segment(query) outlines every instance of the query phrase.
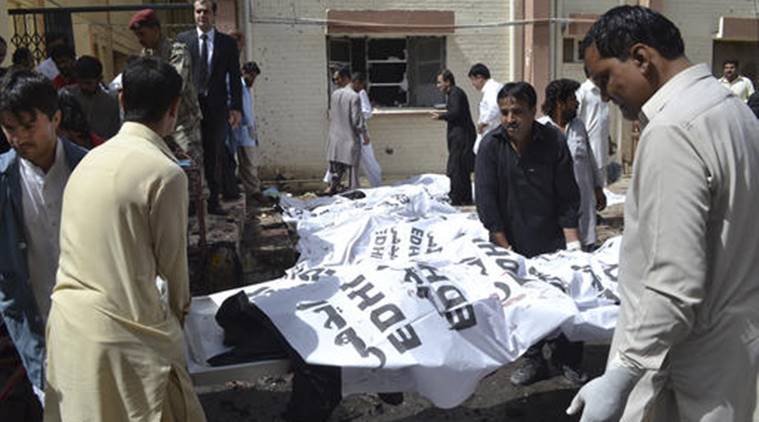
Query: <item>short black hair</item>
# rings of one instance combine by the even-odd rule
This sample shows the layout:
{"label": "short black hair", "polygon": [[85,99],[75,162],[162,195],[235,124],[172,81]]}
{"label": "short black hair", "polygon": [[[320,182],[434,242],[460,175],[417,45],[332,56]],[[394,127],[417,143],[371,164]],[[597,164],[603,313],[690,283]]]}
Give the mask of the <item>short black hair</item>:
{"label": "short black hair", "polygon": [[260,76],[261,72],[261,71],[259,67],[256,62],[247,62],[243,64],[242,69],[243,73],[255,73]]}
{"label": "short black hair", "polygon": [[57,62],[60,58],[69,58],[75,60],[76,58],[74,50],[69,46],[64,44],[62,45],[58,45],[54,47],[50,52],[50,56],[53,60]]}
{"label": "short black hair", "polygon": [[182,86],[182,79],[173,66],[155,57],[140,57],[129,63],[124,70],[122,76],[122,82],[123,86],[122,97],[124,112],[124,120],[142,123],[154,123],[160,121],[169,109],[173,101],[179,98]]}
{"label": "short black hair", "polygon": [[90,135],[90,127],[85,114],[79,102],[73,94],[65,90],[63,90],[59,95],[59,108],[61,111],[61,120],[59,127],[63,129],[78,133],[87,137]]}
{"label": "short black hair", "polygon": [[213,0],[194,0],[193,3],[201,3],[201,4],[205,3],[209,3],[211,4],[211,8],[214,14],[216,14],[218,6],[217,1]]}
{"label": "short black hair", "polygon": [[736,59],[731,58],[731,59],[724,60],[723,65],[723,67],[728,64],[733,64],[737,70],[738,67],[739,69],[739,61]]}
{"label": "short black hair", "polygon": [[454,74],[448,69],[442,69],[437,75],[442,77],[443,81],[449,82],[450,84],[454,86],[456,85],[455,78]]}
{"label": "short black hair", "polygon": [[497,96],[497,101],[508,97],[512,97],[519,101],[526,102],[531,109],[535,108],[537,103],[537,95],[535,89],[527,82],[519,81],[521,82],[513,82],[505,84],[499,92]]}
{"label": "short black hair", "polygon": [[577,90],[580,86],[579,82],[569,79],[559,79],[550,82],[545,89],[545,99],[542,108],[544,114],[552,117],[555,111],[558,102],[565,102],[575,97]]}
{"label": "short black hair", "polygon": [[85,55],[77,59],[75,66],[75,73],[77,78],[86,79],[101,79],[102,77],[103,67],[100,61],[96,57]]}
{"label": "short black hair", "polygon": [[58,110],[58,94],[51,81],[45,76],[29,70],[18,70],[10,73],[3,79],[0,88],[0,113],[10,113],[17,117],[24,113],[28,113],[34,116],[38,110],[51,119]]}
{"label": "short black hair", "polygon": [[489,69],[485,65],[481,63],[477,63],[471,67],[468,73],[468,77],[474,77],[479,76],[485,79],[490,79],[491,75]]}
{"label": "short black hair", "polygon": [[582,55],[588,47],[594,44],[601,58],[616,58],[621,61],[626,61],[629,57],[631,47],[638,42],[656,49],[665,58],[671,60],[684,56],[684,43],[679,29],[668,19],[661,14],[648,8],[640,6],[618,6],[607,11],[594,23],[581,44],[581,51]]}
{"label": "short black hair", "polygon": [[340,78],[346,78],[350,79],[351,77],[351,72],[349,67],[345,66],[344,66],[339,69],[338,69],[337,73]]}
{"label": "short black hair", "polygon": [[12,56],[12,64],[16,65],[20,65],[24,63],[24,61],[28,60],[33,63],[34,61],[33,56],[31,52],[28,48],[24,47],[20,47],[15,50]]}
{"label": "short black hair", "polygon": [[366,81],[366,77],[365,73],[361,72],[354,72],[352,75],[352,79],[353,81],[357,81],[363,83],[367,82]]}

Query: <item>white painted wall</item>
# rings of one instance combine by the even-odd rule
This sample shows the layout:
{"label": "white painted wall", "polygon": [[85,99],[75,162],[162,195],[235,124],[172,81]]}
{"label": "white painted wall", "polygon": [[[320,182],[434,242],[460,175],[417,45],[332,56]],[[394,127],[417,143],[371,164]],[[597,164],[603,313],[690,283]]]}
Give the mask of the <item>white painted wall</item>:
{"label": "white painted wall", "polygon": [[[263,71],[255,86],[256,111],[262,144],[263,172],[267,175],[281,173],[291,177],[321,177],[326,167],[326,148],[328,128],[326,30],[323,26],[288,25],[246,22],[252,60],[257,61]],[[430,172],[444,172],[446,154],[445,123],[430,120],[426,113],[412,115],[377,115],[368,123],[376,155],[386,174],[399,176]],[[458,0],[298,0],[251,0],[250,4],[256,17],[293,17],[325,19],[327,9],[350,10],[439,10],[454,11],[457,25],[509,20],[509,0],[488,0],[465,2]],[[454,72],[458,83],[468,94],[475,120],[480,96],[470,85],[466,75],[471,64],[482,62],[488,65],[495,79],[502,81],[509,76],[509,41],[507,28],[489,29],[458,29],[447,37],[447,66]]]}

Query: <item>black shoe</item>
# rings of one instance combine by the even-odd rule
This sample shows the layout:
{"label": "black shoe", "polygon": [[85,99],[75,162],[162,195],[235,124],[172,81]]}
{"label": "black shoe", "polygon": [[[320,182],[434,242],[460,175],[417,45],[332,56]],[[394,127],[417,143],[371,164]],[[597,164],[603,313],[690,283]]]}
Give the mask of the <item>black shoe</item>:
{"label": "black shoe", "polygon": [[221,207],[221,205],[217,202],[210,202],[208,203],[208,207],[207,209],[209,214],[215,215],[224,216],[228,215],[228,211],[227,211]]}
{"label": "black shoe", "polygon": [[568,365],[562,365],[562,373],[565,378],[571,383],[576,386],[580,386],[588,382],[589,376],[580,368],[575,368]]}
{"label": "black shoe", "polygon": [[511,383],[518,386],[526,386],[548,378],[549,374],[547,363],[541,356],[533,357],[529,356],[522,359],[524,362],[522,366],[513,372],[510,378]]}

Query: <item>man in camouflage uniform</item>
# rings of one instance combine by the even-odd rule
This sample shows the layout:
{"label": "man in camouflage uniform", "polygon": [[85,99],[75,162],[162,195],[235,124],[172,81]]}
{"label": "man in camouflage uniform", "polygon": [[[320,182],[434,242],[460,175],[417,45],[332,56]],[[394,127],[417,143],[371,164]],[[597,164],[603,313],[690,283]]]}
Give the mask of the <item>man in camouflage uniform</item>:
{"label": "man in camouflage uniform", "polygon": [[192,61],[191,56],[185,44],[168,39],[162,34],[158,17],[153,9],[144,9],[135,13],[129,23],[129,28],[135,35],[143,48],[141,56],[156,56],[174,66],[183,80],[178,118],[174,133],[165,140],[179,159],[190,158],[198,169],[202,169],[202,145],[200,127],[202,117],[195,88],[192,82]]}

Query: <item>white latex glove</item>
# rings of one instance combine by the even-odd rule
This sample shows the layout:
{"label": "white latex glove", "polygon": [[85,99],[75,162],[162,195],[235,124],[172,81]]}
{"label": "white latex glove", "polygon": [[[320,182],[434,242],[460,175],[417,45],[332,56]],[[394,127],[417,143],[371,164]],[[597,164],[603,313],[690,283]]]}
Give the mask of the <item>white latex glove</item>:
{"label": "white latex glove", "polygon": [[581,244],[579,240],[575,240],[566,244],[566,250],[571,252],[572,251],[580,251],[581,249]]}
{"label": "white latex glove", "polygon": [[581,388],[572,401],[566,412],[571,416],[583,409],[580,422],[605,422],[618,421],[622,415],[629,395],[640,377],[630,369],[620,366],[612,366],[600,377],[594,379]]}

